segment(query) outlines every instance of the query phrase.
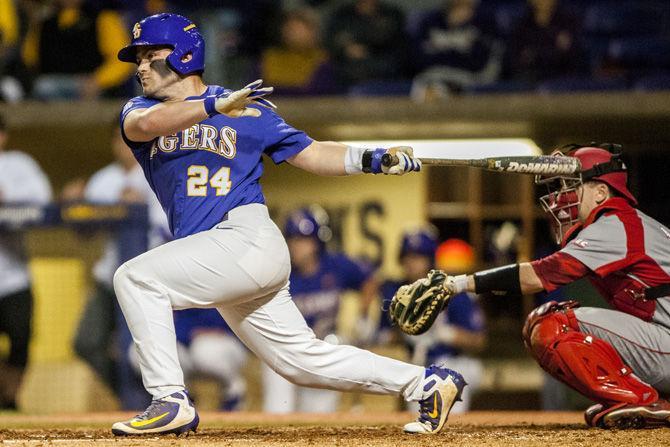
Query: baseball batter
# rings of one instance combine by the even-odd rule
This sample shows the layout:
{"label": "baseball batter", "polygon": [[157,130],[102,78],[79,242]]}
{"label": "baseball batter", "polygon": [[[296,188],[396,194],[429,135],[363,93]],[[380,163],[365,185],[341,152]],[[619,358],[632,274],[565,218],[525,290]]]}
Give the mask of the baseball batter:
{"label": "baseball batter", "polygon": [[[311,387],[402,395],[405,399],[422,403],[418,420],[404,426],[407,432],[434,433],[442,429],[453,403],[458,399],[465,382],[457,372],[438,366],[425,368],[382,357],[350,346],[330,344],[316,338],[292,301],[289,292],[290,261],[286,244],[277,226],[270,220],[259,182],[263,169],[262,154],[269,156],[275,163],[286,162],[319,175],[345,175],[365,172],[398,175],[421,169],[410,148],[367,150],[331,142],[316,141],[285,123],[272,109],[272,104],[264,98],[273,89],[260,87],[260,80],[236,92],[203,83],[204,41],[195,24],[180,15],[160,14],[146,18],[134,26],[132,43],[119,51],[119,60],[136,64],[144,95],[130,100],[121,111],[121,129],[168,217],[175,240],[128,261],[115,272],[114,288],[138,351],[144,385],[154,399],[145,412],[111,427],[115,435],[181,433],[195,430],[200,419],[184,387],[183,375],[178,361],[172,310],[196,307],[217,309],[242,342],[278,373],[294,383]],[[388,152],[398,155],[398,163],[390,167],[382,166],[381,157]]]}
{"label": "baseball batter", "polygon": [[549,193],[541,198],[542,206],[554,220],[561,251],[529,263],[515,264],[467,275],[447,278],[443,287],[451,294],[463,291],[502,294],[530,294],[544,290],[551,291],[583,277],[588,277],[613,309],[583,308],[575,301],[545,303],[529,314],[523,330],[524,341],[531,354],[549,374],[596,402],[584,412],[587,425],[609,428],[670,426],[670,403],[666,400],[670,393],[670,229],[636,209],[637,201],[627,187],[627,169],[620,157],[621,146],[605,144],[596,146],[573,146],[568,154],[581,160],[583,171],[578,177],[557,176],[539,181],[549,185]]}

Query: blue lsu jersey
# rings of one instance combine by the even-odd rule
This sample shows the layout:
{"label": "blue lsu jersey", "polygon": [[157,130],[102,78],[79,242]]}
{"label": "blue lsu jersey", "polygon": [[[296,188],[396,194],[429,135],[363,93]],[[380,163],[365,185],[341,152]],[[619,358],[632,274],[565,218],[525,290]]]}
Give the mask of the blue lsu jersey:
{"label": "blue lsu jersey", "polygon": [[301,312],[310,328],[314,331],[317,337],[321,338],[336,332],[336,325],[342,291],[350,290],[360,290],[365,281],[369,279],[373,272],[369,266],[353,260],[341,253],[326,253],[321,254],[318,270],[314,274],[307,276],[300,274],[296,269],[292,269],[290,276],[290,289],[293,300]]}
{"label": "blue lsu jersey", "polygon": [[[128,140],[123,131],[123,123],[130,112],[137,109],[147,109],[161,102],[156,99],[140,96],[132,99],[122,109],[120,118],[123,137],[133,152],[167,216],[171,230],[176,239],[210,229],[223,220],[228,211],[242,205],[265,202],[259,181],[263,171],[262,154],[266,154],[277,164],[305,149],[313,140],[304,133],[288,125],[273,111],[260,107],[261,117],[230,118],[219,113],[173,135],[159,137],[147,142],[135,142]],[[202,96],[186,98],[193,100],[230,91],[218,86],[208,86]]]}
{"label": "blue lsu jersey", "polygon": [[[485,329],[485,321],[483,312],[476,296],[468,293],[461,293],[451,298],[447,307],[437,318],[434,325],[452,325],[473,332],[483,332]],[[450,345],[442,343],[435,343],[428,348],[427,357],[427,364],[441,357],[453,357],[461,354],[460,350]],[[383,298],[383,308],[388,309],[392,298],[396,290],[407,282],[389,281],[385,281],[381,286],[380,290]],[[380,321],[380,330],[388,330],[393,326],[387,311],[385,312]]]}
{"label": "blue lsu jersey", "polygon": [[177,341],[189,347],[196,332],[203,330],[210,331],[220,331],[228,334],[234,336],[232,331],[216,309],[191,308],[182,310],[174,311],[174,322]]}

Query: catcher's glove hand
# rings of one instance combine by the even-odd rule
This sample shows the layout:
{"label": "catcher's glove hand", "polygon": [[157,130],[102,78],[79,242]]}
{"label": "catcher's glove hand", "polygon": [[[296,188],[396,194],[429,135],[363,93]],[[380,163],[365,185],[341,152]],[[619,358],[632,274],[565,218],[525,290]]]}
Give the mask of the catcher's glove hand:
{"label": "catcher's glove hand", "polygon": [[389,312],[391,320],[405,333],[412,335],[418,335],[427,331],[431,326],[449,299],[454,295],[451,278],[440,270],[431,270],[426,277],[418,280],[411,284],[402,286],[396,291],[390,303]]}

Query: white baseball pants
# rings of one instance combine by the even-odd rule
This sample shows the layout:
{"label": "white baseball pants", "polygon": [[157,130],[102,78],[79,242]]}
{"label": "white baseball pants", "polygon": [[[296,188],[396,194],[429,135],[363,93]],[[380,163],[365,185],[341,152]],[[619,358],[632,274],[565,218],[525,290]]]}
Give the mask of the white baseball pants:
{"label": "white baseball pants", "polygon": [[316,338],[291,299],[288,289],[290,262],[288,250],[280,231],[271,220],[265,205],[251,204],[232,209],[225,220],[214,228],[157,247],[123,264],[114,275],[114,288],[138,351],[144,386],[154,398],[160,398],[184,388],[183,373],[179,365],[172,310],[195,307],[216,308],[244,344],[274,370],[291,382],[299,385],[346,391],[355,390],[381,394],[402,394],[406,400],[419,400],[425,396],[421,386],[425,368],[383,357],[348,345],[332,345]]}

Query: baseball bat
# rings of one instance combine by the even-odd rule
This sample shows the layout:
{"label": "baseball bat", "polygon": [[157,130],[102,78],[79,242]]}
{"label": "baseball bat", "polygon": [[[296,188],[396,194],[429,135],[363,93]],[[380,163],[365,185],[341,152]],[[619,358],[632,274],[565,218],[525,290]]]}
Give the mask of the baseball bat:
{"label": "baseball bat", "polygon": [[[539,155],[541,156],[511,156],[493,157],[478,159],[452,159],[430,158],[417,157],[424,164],[442,166],[461,166],[474,167],[496,172],[508,172],[539,175],[575,174],[581,172],[581,162],[576,158],[570,157]],[[397,156],[386,152],[382,157],[382,164],[387,167],[393,166],[399,162]]]}

